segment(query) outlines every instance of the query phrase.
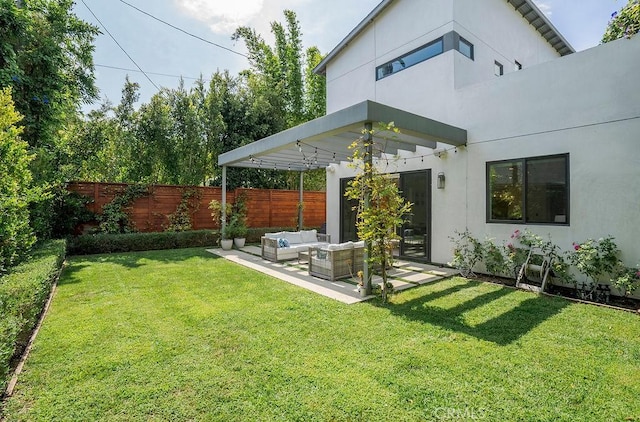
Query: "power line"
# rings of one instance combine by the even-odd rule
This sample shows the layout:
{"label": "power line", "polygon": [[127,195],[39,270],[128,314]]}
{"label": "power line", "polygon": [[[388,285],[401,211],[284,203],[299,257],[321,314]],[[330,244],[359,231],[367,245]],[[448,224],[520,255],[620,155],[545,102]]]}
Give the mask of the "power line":
{"label": "power line", "polygon": [[209,44],[243,57],[248,59],[248,56],[244,54],[229,48],[213,42],[196,35],[176,26],[157,17],[129,3],[123,0],[119,0],[124,4],[153,19],[164,24],[185,34]]}
{"label": "power line", "polygon": [[144,74],[151,84],[159,91],[161,90],[142,69],[130,55],[126,51],[109,31],[86,3],[85,0],[81,0],[84,5],[98,22],[105,31],[124,53],[139,70],[140,72]]}
{"label": "power line", "polygon": [[[108,65],[100,64],[94,64],[95,67],[99,67],[117,70],[133,72],[137,72],[140,73],[141,71],[137,69],[126,68]],[[161,73],[153,72],[146,71],[147,74],[160,76],[180,78],[187,79],[198,80],[202,78],[199,78],[186,76]],[[208,81],[208,79],[202,79],[203,81]]]}

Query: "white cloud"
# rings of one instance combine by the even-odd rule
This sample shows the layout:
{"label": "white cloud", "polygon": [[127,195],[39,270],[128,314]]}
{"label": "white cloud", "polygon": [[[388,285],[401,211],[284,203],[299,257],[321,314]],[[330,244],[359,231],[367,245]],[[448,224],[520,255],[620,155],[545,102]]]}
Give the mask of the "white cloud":
{"label": "white cloud", "polygon": [[550,4],[549,3],[538,0],[534,0],[534,2],[539,9],[547,16],[551,16],[552,14],[552,8]]}
{"label": "white cloud", "polygon": [[231,34],[237,27],[246,25],[263,10],[264,0],[175,0],[176,4],[191,16],[208,24],[213,32],[223,34]]}

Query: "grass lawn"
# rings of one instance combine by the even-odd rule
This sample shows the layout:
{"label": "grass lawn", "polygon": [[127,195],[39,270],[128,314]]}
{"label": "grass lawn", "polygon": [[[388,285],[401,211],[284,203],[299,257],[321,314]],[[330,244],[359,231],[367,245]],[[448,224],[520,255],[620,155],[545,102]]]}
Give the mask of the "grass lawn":
{"label": "grass lawn", "polygon": [[197,249],[188,249],[72,258],[61,279],[53,305],[37,339],[13,397],[6,403],[6,420],[266,420],[374,420],[609,421],[640,420],[640,320],[637,315],[540,296],[495,285],[453,278],[401,293],[385,306],[373,302],[348,306],[244,268]]}

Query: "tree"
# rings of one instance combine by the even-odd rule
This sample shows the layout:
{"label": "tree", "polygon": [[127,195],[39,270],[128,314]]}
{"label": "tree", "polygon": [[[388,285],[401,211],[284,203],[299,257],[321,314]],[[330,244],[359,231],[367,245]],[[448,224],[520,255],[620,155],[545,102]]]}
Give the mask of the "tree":
{"label": "tree", "polygon": [[70,149],[68,132],[74,126],[80,103],[88,103],[97,97],[93,71],[93,42],[98,32],[98,28],[79,19],[72,12],[73,0],[27,0],[20,2],[19,8],[13,0],[0,0],[0,88],[12,87],[11,93],[16,110],[23,116],[21,123],[24,128],[21,138],[28,143],[28,152],[33,155],[30,165],[33,180],[41,189],[41,194],[32,196],[30,220],[38,238],[46,238],[52,233],[51,216],[56,186],[62,184],[69,168]]}
{"label": "tree", "polygon": [[[271,22],[271,30],[275,38],[275,44],[272,48],[254,29],[247,27],[239,27],[232,36],[233,40],[243,39],[249,52],[249,60],[252,68],[251,73],[262,80],[268,91],[276,96],[280,105],[277,113],[284,116],[285,124],[283,128],[267,134],[269,135],[325,115],[326,107],[326,82],[323,76],[314,74],[313,70],[323,58],[318,48],[314,46],[303,51],[300,26],[295,13],[290,10],[284,10],[286,26],[278,22]],[[326,185],[324,169],[307,172],[305,176],[305,189],[322,190]],[[272,176],[271,180],[282,179],[283,187],[290,189],[298,189],[298,172],[283,173],[279,176]]]}
{"label": "tree", "polygon": [[0,85],[13,87],[12,95],[17,109],[24,117],[22,123],[25,127],[23,137],[37,155],[32,165],[38,180],[54,179],[57,168],[59,133],[78,110],[81,103],[88,103],[97,98],[93,65],[94,40],[98,33],[98,28],[79,19],[72,12],[73,0],[26,0],[23,8],[18,8],[13,0],[0,0],[2,12],[0,16],[3,29],[0,44],[3,57],[1,62]]}
{"label": "tree", "polygon": [[31,175],[29,164],[33,157],[27,153],[27,143],[20,138],[23,128],[16,126],[22,118],[16,110],[12,100],[10,87],[0,90],[0,172],[1,176],[0,181],[0,275],[6,272],[7,268],[14,264],[28,251],[35,241],[29,225],[29,202]]}
{"label": "tree", "polygon": [[[377,166],[372,164],[372,155],[376,148],[374,136],[380,136],[386,132],[399,133],[392,123],[382,127],[382,131],[365,130],[363,137],[352,144],[353,153],[350,159],[351,163],[358,171],[355,178],[349,182],[345,195],[349,199],[354,199],[358,201],[356,225],[359,239],[365,241],[369,252],[368,261],[369,266],[378,266],[383,281],[381,287],[382,301],[386,302],[391,287],[387,280],[387,269],[391,266],[393,245],[400,238],[395,229],[404,223],[404,216],[410,212],[412,204],[406,201],[401,195],[395,180],[382,173]],[[370,291],[370,280],[364,280],[366,291]]]}
{"label": "tree", "polygon": [[602,39],[602,43],[606,43],[623,37],[630,38],[640,31],[640,0],[629,0],[628,4],[622,8],[619,12],[614,12],[608,25],[605,33]]}

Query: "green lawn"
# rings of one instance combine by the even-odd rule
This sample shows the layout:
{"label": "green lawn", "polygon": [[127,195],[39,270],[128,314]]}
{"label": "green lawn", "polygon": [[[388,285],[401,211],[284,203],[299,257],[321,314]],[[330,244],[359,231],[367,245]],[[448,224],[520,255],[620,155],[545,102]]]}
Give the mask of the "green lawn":
{"label": "green lawn", "polygon": [[6,420],[251,420],[489,420],[608,421],[640,420],[640,319],[631,313],[578,304],[459,278],[445,280],[396,295],[391,304],[366,303],[348,306],[214,257],[199,249],[188,249],[72,258],[61,279],[53,305],[37,339],[13,397],[6,404]]}

